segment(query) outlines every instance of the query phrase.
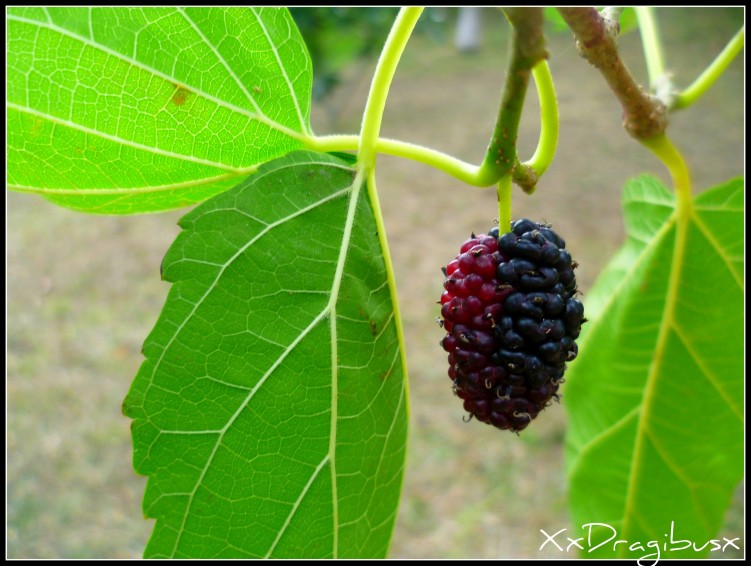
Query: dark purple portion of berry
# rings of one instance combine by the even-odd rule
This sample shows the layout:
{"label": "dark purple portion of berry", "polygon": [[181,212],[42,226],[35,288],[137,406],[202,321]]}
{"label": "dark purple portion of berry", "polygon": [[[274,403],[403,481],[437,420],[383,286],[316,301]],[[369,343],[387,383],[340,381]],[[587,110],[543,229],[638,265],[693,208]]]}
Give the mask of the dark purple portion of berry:
{"label": "dark purple portion of berry", "polygon": [[520,237],[527,233],[540,228],[541,226],[534,222],[528,219],[522,219],[512,223],[511,228],[511,232]]}
{"label": "dark purple portion of berry", "polygon": [[446,278],[441,302],[441,324],[447,333],[440,344],[448,354],[449,372],[455,394],[463,401],[463,406],[474,418],[504,430],[521,431],[556,397],[567,363],[577,356],[578,350],[575,341],[585,320],[582,303],[574,297],[577,292],[574,270],[576,266],[565,246],[565,241],[547,225],[524,219],[513,222],[510,233],[501,234],[497,227],[485,234],[473,235],[460,247],[460,254],[443,269]]}

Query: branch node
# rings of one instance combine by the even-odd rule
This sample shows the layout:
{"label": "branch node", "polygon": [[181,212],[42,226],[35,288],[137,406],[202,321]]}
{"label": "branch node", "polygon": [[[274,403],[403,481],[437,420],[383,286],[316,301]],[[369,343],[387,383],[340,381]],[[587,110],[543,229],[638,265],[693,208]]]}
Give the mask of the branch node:
{"label": "branch node", "polygon": [[599,70],[621,103],[623,110],[623,126],[630,135],[640,140],[652,138],[663,133],[667,126],[667,105],[657,96],[651,95],[638,85],[621,59],[617,47],[618,24],[616,20],[602,17],[595,8],[558,8],[559,12],[575,36],[580,54],[591,64]]}

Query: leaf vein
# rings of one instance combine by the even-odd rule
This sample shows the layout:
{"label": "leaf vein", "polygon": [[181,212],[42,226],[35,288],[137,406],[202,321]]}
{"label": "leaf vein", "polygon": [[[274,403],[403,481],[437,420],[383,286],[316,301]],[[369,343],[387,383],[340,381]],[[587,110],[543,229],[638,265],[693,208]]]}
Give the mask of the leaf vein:
{"label": "leaf vein", "polygon": [[47,194],[56,196],[65,195],[87,195],[96,196],[117,195],[128,196],[139,194],[155,193],[202,186],[220,182],[247,174],[252,174],[258,169],[258,165],[238,169],[237,173],[228,173],[189,181],[160,185],[153,185],[145,187],[111,188],[82,188],[74,189],[66,188],[34,187],[17,184],[7,184],[8,188],[15,191],[38,194]]}
{"label": "leaf vein", "polygon": [[300,124],[301,132],[308,135],[310,134],[307,127],[301,111],[295,91],[286,69],[282,62],[281,58],[275,45],[271,38],[267,29],[257,12],[258,8],[253,7],[250,10],[257,20],[261,29],[266,37],[270,45],[278,64],[278,66],[284,79],[288,86],[290,93],[298,118]]}
{"label": "leaf vein", "polygon": [[737,407],[733,402],[733,396],[727,393],[721,386],[717,377],[703,361],[702,357],[697,353],[680,326],[676,324],[672,324],[672,329],[704,376],[709,384],[712,386],[731,409],[741,422],[745,422],[742,409]]}
{"label": "leaf vein", "polygon": [[229,418],[227,423],[222,429],[202,471],[199,476],[194,487],[189,496],[189,500],[185,508],[181,524],[176,537],[171,555],[174,556],[180,542],[182,535],[185,531],[185,526],[196,493],[211,465],[222,443],[224,436],[234,423],[241,413],[245,410],[255,394],[286,358],[296,347],[325,316],[327,312],[325,308],[319,314],[294,340],[271,366],[248,394],[233,415]]}
{"label": "leaf vein", "polygon": [[[645,432],[652,442],[653,446],[663,461],[676,477],[686,488],[690,493],[696,509],[701,509],[700,501],[696,492],[697,485],[690,481],[679,467],[668,454],[661,442],[659,442],[654,432],[647,425]],[[696,513],[701,519],[704,525],[706,532],[713,532],[704,513]]]}
{"label": "leaf vein", "polygon": [[308,492],[313,483],[325,465],[329,460],[329,455],[327,453],[313,472],[293,505],[277,535],[263,558],[269,558],[286,531],[293,517],[300,505],[304,497]]}
{"label": "leaf vein", "polygon": [[[314,202],[307,206],[268,225],[246,244],[239,248],[237,252],[227,260],[225,264],[218,272],[213,282],[208,285],[206,291],[198,300],[191,311],[176,329],[163,349],[159,359],[155,362],[147,390],[152,386],[154,377],[163,359],[166,352],[190,319],[194,316],[199,308],[214,288],[227,268],[246,250],[271,230],[280,225],[298,216],[300,216],[320,206],[345,194],[352,189],[348,187]],[[262,173],[259,178],[263,177]]]}
{"label": "leaf vein", "polygon": [[[610,293],[608,299],[601,307],[599,313],[607,312],[610,308],[618,299],[623,289],[631,283],[634,274],[650,256],[649,252],[654,248],[658,248],[662,240],[673,227],[675,222],[675,215],[672,215],[641,251],[637,257],[622,274],[618,283]],[[593,330],[603,324],[609,323],[605,318],[600,316],[592,322],[592,326],[588,329],[586,334],[583,339],[579,349],[584,350],[591,336],[595,334]]]}
{"label": "leaf vein", "polygon": [[248,91],[245,86],[223,56],[219,52],[215,45],[208,40],[208,39],[195,23],[188,15],[182,7],[175,8],[199,36],[201,39],[212,52],[220,63],[232,78],[251,104],[258,115],[268,118],[261,110],[255,99]]}
{"label": "leaf vein", "polygon": [[739,289],[743,290],[744,285],[740,275],[733,269],[731,260],[724,252],[722,247],[708,228],[699,215],[693,214],[692,218],[699,229],[709,243],[726,265],[731,276],[735,281]]}
{"label": "leaf vein", "polygon": [[616,433],[619,429],[628,425],[630,420],[637,417],[642,407],[637,404],[630,411],[626,413],[611,425],[609,425],[597,434],[593,436],[584,444],[580,446],[574,465],[574,467],[585,453],[592,450],[599,444],[606,441],[610,436]]}

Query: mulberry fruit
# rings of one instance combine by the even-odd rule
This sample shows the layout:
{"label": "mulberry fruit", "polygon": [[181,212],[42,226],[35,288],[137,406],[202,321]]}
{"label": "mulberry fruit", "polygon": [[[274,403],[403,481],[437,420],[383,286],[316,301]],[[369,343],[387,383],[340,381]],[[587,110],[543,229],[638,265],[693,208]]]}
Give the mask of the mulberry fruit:
{"label": "mulberry fruit", "polygon": [[443,269],[446,278],[441,299],[441,324],[447,333],[440,343],[448,354],[449,374],[455,394],[461,399],[470,416],[503,430],[521,431],[555,398],[568,363],[578,355],[576,340],[585,321],[582,303],[576,298],[577,288],[574,270],[577,265],[565,247],[565,241],[548,226],[523,218],[513,223],[510,232],[501,235],[496,227],[485,234],[473,235],[461,246],[459,255]]}

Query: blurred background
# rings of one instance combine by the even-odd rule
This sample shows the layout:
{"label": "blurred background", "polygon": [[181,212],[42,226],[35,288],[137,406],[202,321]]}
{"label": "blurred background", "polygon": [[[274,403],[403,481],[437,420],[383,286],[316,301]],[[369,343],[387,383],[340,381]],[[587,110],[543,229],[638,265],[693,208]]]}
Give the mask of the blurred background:
{"label": "blurred background", "polygon": [[[133,217],[88,216],[58,208],[35,196],[7,192],[7,555],[11,558],[140,558],[151,531],[151,522],[142,519],[141,502],[146,480],[133,474],[129,422],[119,409],[141,361],[141,344],[155,323],[169,288],[158,277],[162,257],[179,231],[176,222],[187,210]],[[476,422],[463,424],[461,402],[451,394],[445,355],[438,343],[443,333],[435,322],[443,279],[440,268],[453,258],[469,233],[489,230],[496,219],[495,190],[468,187],[441,172],[415,162],[380,155],[377,178],[404,319],[411,387],[411,433],[403,496],[390,556],[394,558],[574,558],[546,546],[540,528],[550,533],[569,527],[562,445],[566,427],[563,405],[552,405],[519,437]],[[599,74],[578,56],[570,33],[550,23],[547,36],[560,113],[560,139],[556,158],[532,197],[514,191],[513,214],[551,222],[580,264],[577,274],[584,299],[598,273],[624,240],[619,197],[625,180],[647,171],[669,182],[662,165],[621,129],[621,109]],[[497,112],[507,55],[509,28],[500,10],[479,8],[479,31],[457,46],[457,8],[431,8],[425,12],[400,64],[388,101],[381,135],[433,147],[476,164],[482,160]],[[296,8],[292,11],[311,48],[315,72],[313,126],[315,133],[357,133],[376,59],[396,12],[394,8]],[[668,133],[689,161],[697,192],[744,173],[744,65],[740,56],[697,104],[672,116]],[[668,65],[679,88],[691,83],[744,23],[743,8],[668,8],[656,10]],[[520,155],[525,160],[533,153],[539,132],[539,107],[531,85],[520,129]],[[641,85],[647,82],[639,34],[631,31],[620,39],[622,55]],[[739,489],[722,534],[735,537],[744,533],[743,492]]]}

